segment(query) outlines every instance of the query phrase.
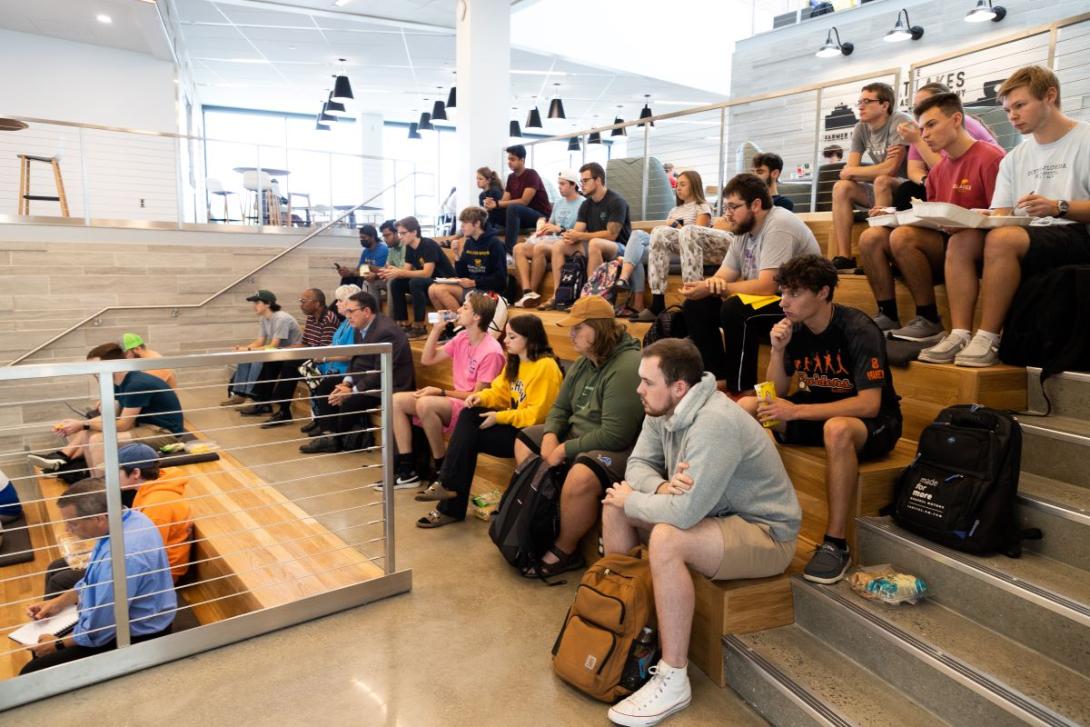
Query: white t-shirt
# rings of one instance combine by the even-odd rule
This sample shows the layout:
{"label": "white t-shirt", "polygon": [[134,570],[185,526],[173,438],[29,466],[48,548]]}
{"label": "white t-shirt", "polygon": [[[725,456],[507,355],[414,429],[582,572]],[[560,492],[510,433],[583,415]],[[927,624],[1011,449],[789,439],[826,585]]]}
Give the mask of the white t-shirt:
{"label": "white t-shirt", "polygon": [[[1076,126],[1058,140],[1049,144],[1040,144],[1030,135],[1004,157],[1000,165],[991,204],[992,208],[1015,208],[1018,198],[1033,193],[1055,200],[1090,200],[1090,123],[1078,122]],[[1054,224],[1071,224],[1075,222],[1061,218],[1054,220]]]}
{"label": "white t-shirt", "polygon": [[679,206],[672,208],[667,215],[667,220],[681,220],[686,226],[694,224],[697,217],[702,214],[711,214],[711,207],[707,202],[701,203],[691,201]]}
{"label": "white t-shirt", "polygon": [[739,272],[742,280],[753,280],[758,278],[761,270],[775,268],[798,256],[808,254],[821,254],[817,241],[809,227],[790,211],[774,206],[768,213],[760,230],[740,235],[735,235],[720,269],[730,269]]}

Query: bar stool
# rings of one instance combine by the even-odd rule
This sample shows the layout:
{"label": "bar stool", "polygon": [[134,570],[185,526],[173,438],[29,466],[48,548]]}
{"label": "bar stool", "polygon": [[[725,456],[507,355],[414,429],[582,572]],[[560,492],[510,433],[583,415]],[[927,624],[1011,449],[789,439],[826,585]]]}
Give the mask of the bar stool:
{"label": "bar stool", "polygon": [[279,224],[279,214],[280,208],[278,196],[274,195],[272,178],[267,172],[254,170],[242,173],[242,187],[253,194],[245,218],[253,220],[255,224],[264,224],[267,218],[269,224]]}
{"label": "bar stool", "polygon": [[210,222],[232,222],[238,220],[232,220],[229,215],[229,196],[237,194],[233,191],[224,189],[221,181],[215,178],[208,177],[206,180],[206,190],[209,195],[219,195],[223,200],[223,218],[218,220],[212,216],[211,203],[209,199],[208,208],[208,218]]}
{"label": "bar stool", "polygon": [[[69,217],[69,210],[60,169],[58,157],[44,157],[31,155],[17,154],[20,161],[20,174],[19,215],[30,215],[30,201],[52,201],[59,202],[62,216]],[[57,196],[33,195],[30,190],[31,182],[31,161],[50,164],[53,172]]]}
{"label": "bar stool", "polygon": [[[302,192],[289,191],[287,196],[288,204],[287,220],[289,226],[294,226],[295,222],[294,212],[303,212],[306,218],[299,221],[306,227],[310,227],[312,222],[311,217],[311,206],[310,193]],[[296,197],[305,200],[305,205],[296,205],[292,203]]]}

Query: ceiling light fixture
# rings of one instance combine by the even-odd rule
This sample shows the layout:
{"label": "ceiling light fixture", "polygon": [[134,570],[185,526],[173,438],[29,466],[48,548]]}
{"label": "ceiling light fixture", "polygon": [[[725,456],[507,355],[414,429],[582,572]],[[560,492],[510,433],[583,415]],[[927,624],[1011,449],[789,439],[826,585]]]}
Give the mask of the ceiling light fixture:
{"label": "ceiling light fixture", "polygon": [[328,103],[323,103],[322,108],[319,114],[318,118],[319,122],[335,122],[339,119],[332,115],[327,112]]}
{"label": "ceiling light fixture", "polygon": [[817,51],[815,55],[820,58],[827,58],[851,55],[854,49],[854,45],[849,42],[841,42],[838,30],[835,26],[828,31],[826,40],[822,48]]}
{"label": "ceiling light fixture", "polygon": [[964,19],[966,22],[975,23],[988,22],[986,21],[998,22],[1004,19],[1007,11],[1003,6],[993,6],[992,0],[977,0],[977,6],[968,12]]}
{"label": "ceiling light fixture", "polygon": [[525,124],[525,128],[543,128],[541,117],[538,109],[535,105],[529,112]]}
{"label": "ceiling light fixture", "polygon": [[597,130],[588,134],[587,144],[601,144],[602,142],[600,134]]}
{"label": "ceiling light fixture", "polygon": [[420,116],[417,126],[418,131],[432,131],[434,128],[431,123],[431,114],[427,112],[423,112]]}
{"label": "ceiling light fixture", "polygon": [[452,86],[449,92],[446,104],[446,110],[454,109],[458,106],[456,102],[457,98],[456,90],[456,86]]}
{"label": "ceiling light fixture", "polygon": [[522,138],[523,134],[518,120],[511,120],[509,124],[509,136],[513,138]]}
{"label": "ceiling light fixture", "polygon": [[318,131],[327,131],[332,130],[330,126],[322,123],[321,114],[320,112],[316,118],[316,122],[315,129]]}
{"label": "ceiling light fixture", "polygon": [[548,118],[553,119],[566,119],[565,113],[562,100],[559,95],[559,83],[554,83],[555,93],[549,107]]}
{"label": "ceiling light fixture", "polygon": [[343,73],[343,66],[347,60],[343,58],[337,58],[342,67],[342,74],[334,76],[335,80],[332,98],[337,101],[343,102],[354,99],[354,96],[348,76]]}
{"label": "ceiling light fixture", "polygon": [[570,140],[567,149],[568,152],[577,152],[581,150],[581,148],[578,136],[574,136],[570,138]]}
{"label": "ceiling light fixture", "polygon": [[415,122],[411,122],[409,125],[409,129],[407,138],[411,140],[418,140],[423,138],[418,132],[418,124]]}
{"label": "ceiling light fixture", "polygon": [[109,15],[102,13],[96,15],[96,19],[99,23],[106,24],[112,24],[112,19]]}
{"label": "ceiling light fixture", "polygon": [[894,28],[885,35],[883,40],[887,42],[901,42],[911,40],[919,40],[924,34],[924,28],[921,26],[912,26],[906,8],[899,11]]}
{"label": "ceiling light fixture", "polygon": [[[653,113],[649,106],[650,94],[645,94],[645,105],[641,111],[639,117],[641,120],[651,118]],[[649,126],[654,127],[654,122],[651,121]],[[646,125],[647,121],[638,125],[642,126]]]}
{"label": "ceiling light fixture", "polygon": [[445,105],[442,100],[442,86],[436,88],[439,96],[432,106],[431,119],[432,122],[439,121],[447,121],[448,119],[446,112]]}
{"label": "ceiling light fixture", "polygon": [[[612,137],[622,137],[627,136],[626,128],[624,126],[619,128],[614,128],[609,135]],[[624,120],[621,116],[622,105],[617,105],[618,111],[613,123],[616,124],[623,124]]]}

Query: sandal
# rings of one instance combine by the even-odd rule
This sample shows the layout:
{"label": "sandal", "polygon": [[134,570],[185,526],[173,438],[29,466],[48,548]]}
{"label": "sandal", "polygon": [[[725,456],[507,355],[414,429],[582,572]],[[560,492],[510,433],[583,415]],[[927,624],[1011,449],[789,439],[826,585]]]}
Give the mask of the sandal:
{"label": "sandal", "polygon": [[586,568],[585,560],[579,551],[569,554],[553,546],[549,550],[558,560],[554,563],[541,562],[536,566],[530,566],[523,569],[521,573],[526,578],[546,580],[566,572]]}
{"label": "sandal", "polygon": [[416,526],[425,529],[431,529],[441,527],[458,521],[457,519],[439,512],[440,511],[434,510],[427,513],[416,521]]}
{"label": "sandal", "polygon": [[436,501],[444,501],[457,497],[457,492],[446,489],[439,480],[435,481],[424,490],[416,494],[414,499],[421,502]]}
{"label": "sandal", "polygon": [[550,299],[540,306],[539,305],[539,310],[548,311],[557,309],[557,305],[554,299],[550,298]]}

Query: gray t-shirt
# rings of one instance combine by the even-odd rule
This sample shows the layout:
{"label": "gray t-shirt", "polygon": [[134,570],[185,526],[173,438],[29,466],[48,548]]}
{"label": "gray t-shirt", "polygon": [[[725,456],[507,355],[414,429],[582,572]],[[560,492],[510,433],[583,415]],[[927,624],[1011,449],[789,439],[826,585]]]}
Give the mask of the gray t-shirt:
{"label": "gray t-shirt", "polygon": [[[876,130],[861,121],[854,126],[851,142],[850,152],[864,154],[864,163],[868,155],[872,164],[879,164],[885,161],[889,147],[897,145],[907,146],[907,144],[897,131],[897,127],[902,123],[915,123],[913,119],[902,112],[894,112],[890,117],[885,125]],[[906,177],[907,159],[907,148],[902,156],[901,163],[894,176],[899,177]]]}
{"label": "gray t-shirt", "polygon": [[[1015,208],[1018,198],[1033,193],[1055,200],[1090,200],[1090,123],[1080,122],[1059,140],[1045,145],[1039,144],[1032,136],[1028,136],[1005,156],[1000,164],[991,204],[991,208]],[[1073,221],[1060,218],[1054,220],[1053,224],[1067,224]]]}
{"label": "gray t-shirt", "polygon": [[793,213],[783,208],[774,206],[766,215],[763,225],[757,230],[741,235],[735,235],[720,269],[729,269],[739,272],[742,280],[752,280],[758,278],[761,270],[777,268],[785,262],[800,255],[821,253],[816,239],[808,226]]}
{"label": "gray t-shirt", "polygon": [[261,335],[267,346],[274,339],[278,339],[281,347],[298,344],[302,342],[302,331],[297,321],[289,314],[282,310],[273,313],[270,317],[261,319],[260,324]]}

